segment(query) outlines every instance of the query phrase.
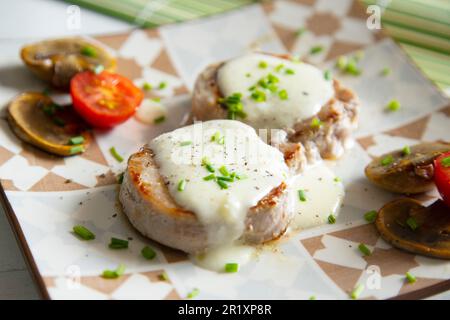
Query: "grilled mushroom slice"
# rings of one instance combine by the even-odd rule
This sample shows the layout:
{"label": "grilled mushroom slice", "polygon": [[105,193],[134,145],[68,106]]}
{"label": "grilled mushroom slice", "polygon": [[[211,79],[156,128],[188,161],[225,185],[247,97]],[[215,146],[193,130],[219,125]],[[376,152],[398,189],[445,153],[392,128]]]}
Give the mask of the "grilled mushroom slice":
{"label": "grilled mushroom slice", "polygon": [[54,103],[51,98],[40,93],[29,92],[19,95],[9,104],[7,115],[8,121],[14,133],[22,140],[50,153],[63,156],[67,156],[82,153],[86,148],[91,140],[91,135],[82,119],[77,115],[71,106],[60,106]]}
{"label": "grilled mushroom slice", "polygon": [[430,190],[434,187],[433,178],[434,173],[433,160],[442,154],[450,150],[450,144],[444,143],[421,143],[402,150],[397,150],[383,155],[373,160],[365,169],[366,177],[372,182],[380,187],[393,192],[405,194],[415,194],[425,192]]}
{"label": "grilled mushroom slice", "polygon": [[40,78],[48,82],[56,88],[65,89],[69,87],[70,80],[76,73],[87,70],[92,70],[101,65],[105,70],[114,71],[116,66],[116,61],[107,51],[98,45],[90,42],[82,38],[75,37],[73,38],[67,38],[41,41],[23,47],[20,54],[22,59],[29,69]]}
{"label": "grilled mushroom slice", "polygon": [[450,209],[442,200],[438,200],[431,205],[427,207],[422,206],[418,201],[407,198],[392,201],[388,203],[379,211],[375,224],[383,239],[398,248],[418,254],[445,259],[450,259]]}

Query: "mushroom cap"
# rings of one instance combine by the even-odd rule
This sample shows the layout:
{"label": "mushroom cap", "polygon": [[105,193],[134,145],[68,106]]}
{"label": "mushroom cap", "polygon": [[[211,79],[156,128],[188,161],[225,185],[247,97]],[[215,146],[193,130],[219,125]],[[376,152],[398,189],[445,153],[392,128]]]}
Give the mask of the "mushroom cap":
{"label": "mushroom cap", "polygon": [[[99,65],[103,66],[105,70],[111,71],[115,71],[116,65],[116,60],[103,48],[96,44],[79,37],[67,38],[47,40],[31,44],[23,47],[20,54],[23,61],[31,71],[43,80],[48,82],[56,88],[65,89],[69,88],[70,80],[76,73],[87,70],[92,70]],[[86,48],[89,48],[89,54],[83,53]]]}

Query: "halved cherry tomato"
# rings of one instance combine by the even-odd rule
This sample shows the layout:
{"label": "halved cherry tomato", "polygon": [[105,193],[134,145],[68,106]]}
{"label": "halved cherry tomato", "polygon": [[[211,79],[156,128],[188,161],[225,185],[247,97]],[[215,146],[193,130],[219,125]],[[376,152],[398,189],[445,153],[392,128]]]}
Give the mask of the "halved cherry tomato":
{"label": "halved cherry tomato", "polygon": [[106,71],[96,74],[90,71],[86,71],[77,74],[71,79],[70,90],[74,107],[77,112],[91,125],[98,128],[109,128],[123,122],[133,115],[136,109],[140,104],[143,98],[143,94],[141,90],[134,85],[130,80],[120,75]]}
{"label": "halved cherry tomato", "polygon": [[443,154],[436,159],[435,158],[434,165],[435,169],[434,176],[434,180],[437,187],[445,203],[450,207],[450,152]]}

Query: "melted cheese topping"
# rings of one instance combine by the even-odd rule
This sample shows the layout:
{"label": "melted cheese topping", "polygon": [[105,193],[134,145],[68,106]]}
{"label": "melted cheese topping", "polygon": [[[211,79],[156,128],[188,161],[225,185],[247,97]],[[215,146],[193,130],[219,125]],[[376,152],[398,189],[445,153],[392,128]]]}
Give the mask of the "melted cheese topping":
{"label": "melted cheese topping", "polygon": [[[332,81],[326,80],[322,71],[311,65],[292,61],[268,55],[253,53],[236,58],[227,62],[219,69],[217,77],[219,88],[224,97],[241,92],[244,111],[247,115],[244,119],[238,118],[255,128],[280,129],[290,128],[297,122],[311,117],[318,113],[321,108],[334,94]],[[276,90],[264,89],[257,85],[260,79],[268,76],[270,74],[274,76],[279,80],[276,84]],[[256,85],[256,89],[264,91],[265,101],[257,101],[251,97],[252,91],[248,89]],[[286,99],[280,98],[280,93],[283,89],[288,94]]]}
{"label": "melted cheese topping", "polygon": [[[291,180],[290,189],[291,194],[295,197],[294,202],[294,216],[290,226],[291,229],[298,230],[314,227],[328,222],[329,215],[332,214],[337,218],[345,193],[343,184],[337,179],[332,171],[322,163],[320,163],[314,166],[306,168],[302,174],[296,176]],[[305,200],[301,201],[298,194],[299,189],[303,191]]]}
{"label": "melted cheese topping", "polygon": [[[258,137],[253,129],[241,122],[228,120],[216,120],[196,124],[178,129],[155,138],[149,145],[155,154],[155,160],[159,167],[159,171],[166,182],[170,193],[178,205],[195,213],[200,222],[204,225],[208,236],[208,248],[214,248],[231,245],[244,234],[245,220],[248,210],[280,183],[286,180],[288,170],[281,152],[265,143]],[[204,180],[213,174],[217,177],[226,175],[227,171],[229,178],[233,173],[237,174],[233,182],[222,180],[227,189],[222,189],[217,180]],[[208,162],[215,169],[214,173],[209,171],[204,162]]]}

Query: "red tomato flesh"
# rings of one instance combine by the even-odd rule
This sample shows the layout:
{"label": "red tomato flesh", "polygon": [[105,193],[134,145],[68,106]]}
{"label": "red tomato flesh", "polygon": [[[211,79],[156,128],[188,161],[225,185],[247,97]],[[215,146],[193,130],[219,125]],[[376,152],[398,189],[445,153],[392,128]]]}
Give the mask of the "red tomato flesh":
{"label": "red tomato flesh", "polygon": [[118,124],[123,122],[133,115],[136,109],[140,104],[143,98],[143,94],[141,90],[134,85],[132,81],[120,75],[106,71],[96,74],[90,71],[86,71],[77,74],[71,80],[70,87],[70,91],[74,108],[84,119],[88,123],[97,128],[110,128]]}
{"label": "red tomato flesh", "polygon": [[434,180],[437,187],[445,203],[450,207],[450,152],[443,154],[436,159],[435,158],[434,165],[435,169],[434,176]]}

